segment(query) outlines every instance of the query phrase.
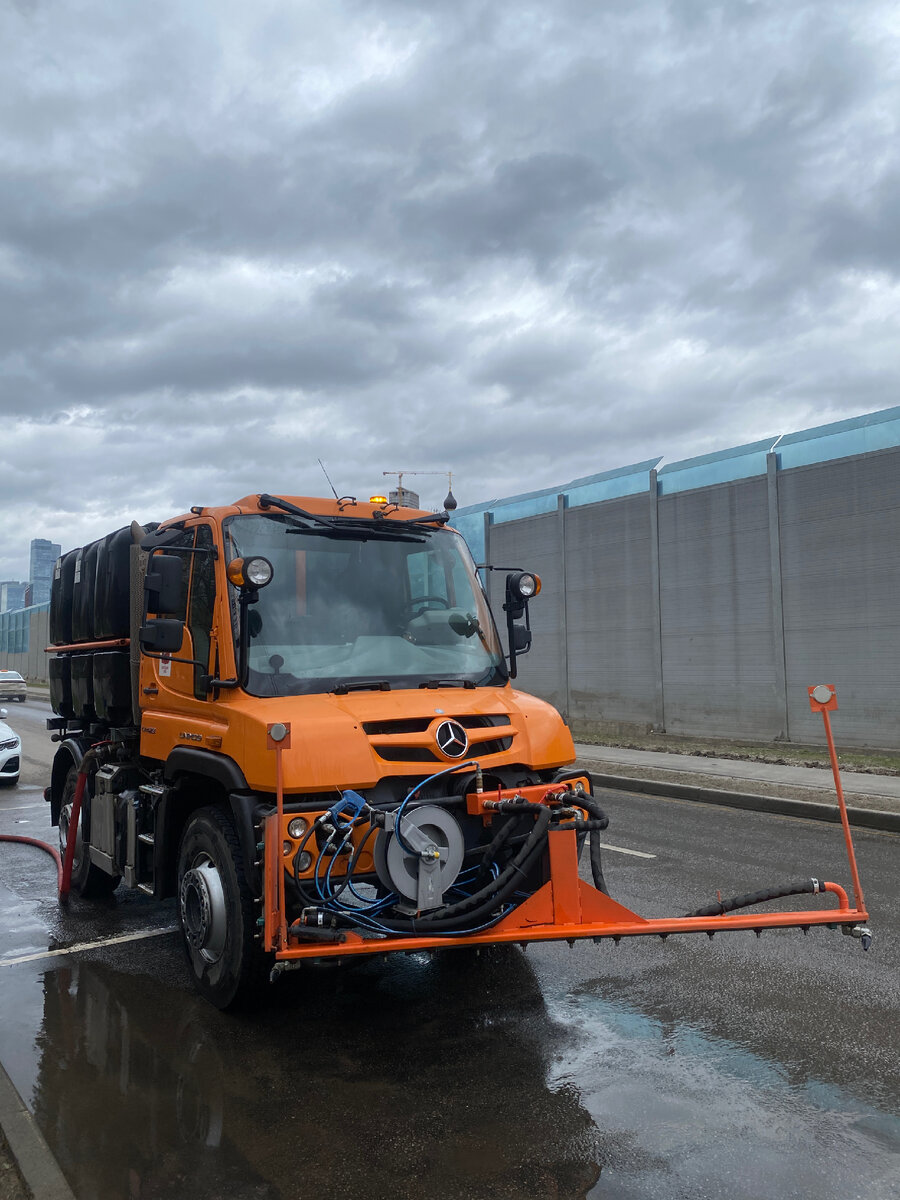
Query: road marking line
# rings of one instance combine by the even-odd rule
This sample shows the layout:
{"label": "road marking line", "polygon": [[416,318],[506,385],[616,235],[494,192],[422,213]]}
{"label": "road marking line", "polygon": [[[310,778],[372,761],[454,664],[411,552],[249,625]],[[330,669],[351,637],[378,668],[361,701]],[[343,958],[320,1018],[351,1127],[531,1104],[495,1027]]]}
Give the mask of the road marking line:
{"label": "road marking line", "polygon": [[599,843],[602,849],[648,859],[655,859],[657,855],[626,848],[604,843]]}
{"label": "road marking line", "polygon": [[179,926],[170,926],[157,929],[140,931],[73,945],[56,949],[37,952],[0,960],[0,966],[11,966],[47,958],[74,954],[105,947],[160,936],[178,931]]}

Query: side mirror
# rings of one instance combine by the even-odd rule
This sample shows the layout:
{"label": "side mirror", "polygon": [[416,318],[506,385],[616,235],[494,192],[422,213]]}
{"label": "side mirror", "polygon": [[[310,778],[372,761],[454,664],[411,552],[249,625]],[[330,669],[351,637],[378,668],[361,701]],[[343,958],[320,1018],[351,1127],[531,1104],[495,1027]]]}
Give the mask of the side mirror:
{"label": "side mirror", "polygon": [[179,611],[182,594],[183,566],[182,559],[175,555],[155,554],[150,559],[144,584],[145,592],[145,612],[167,613]]}
{"label": "side mirror", "polygon": [[530,648],[532,640],[532,633],[530,629],[524,626],[513,626],[513,644],[514,648],[517,653],[525,653]]}
{"label": "side mirror", "polygon": [[5,720],[8,715],[8,710],[4,708],[0,708],[0,719]]}
{"label": "side mirror", "polygon": [[178,619],[170,618],[154,618],[148,620],[141,628],[139,634],[139,641],[142,650],[147,651],[165,653],[176,652],[181,649],[184,632],[184,622]]}

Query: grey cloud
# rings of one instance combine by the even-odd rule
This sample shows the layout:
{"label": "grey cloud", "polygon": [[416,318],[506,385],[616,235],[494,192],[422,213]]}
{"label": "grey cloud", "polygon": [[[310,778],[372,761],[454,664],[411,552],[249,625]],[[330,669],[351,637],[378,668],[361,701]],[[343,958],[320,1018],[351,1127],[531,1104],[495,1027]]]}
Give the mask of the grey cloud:
{"label": "grey cloud", "polygon": [[587,5],[579,0],[363,0],[326,6],[163,3],[139,23],[128,8],[89,0],[79,8],[23,1],[0,12],[0,303],[0,412],[6,414],[0,480],[5,515],[0,567],[15,578],[29,535],[69,540],[104,531],[108,514],[162,515],[159,508],[230,499],[263,488],[320,493],[319,454],[349,492],[381,487],[383,469],[454,469],[461,503],[540,486],[658,454],[675,458],[895,403],[898,368],[898,87],[893,7],[889,3],[645,0],[626,5]]}

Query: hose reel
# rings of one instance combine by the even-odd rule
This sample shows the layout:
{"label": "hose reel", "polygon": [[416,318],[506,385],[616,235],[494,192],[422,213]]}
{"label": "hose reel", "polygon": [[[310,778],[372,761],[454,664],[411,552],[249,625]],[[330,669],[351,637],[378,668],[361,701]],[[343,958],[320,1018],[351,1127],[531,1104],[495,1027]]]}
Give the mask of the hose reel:
{"label": "hose reel", "polygon": [[424,805],[400,816],[398,830],[395,813],[387,814],[385,828],[378,834],[374,849],[374,867],[383,886],[412,902],[408,907],[410,912],[424,912],[441,906],[445,892],[455,883],[463,862],[465,846],[461,826],[451,812],[436,805]]}

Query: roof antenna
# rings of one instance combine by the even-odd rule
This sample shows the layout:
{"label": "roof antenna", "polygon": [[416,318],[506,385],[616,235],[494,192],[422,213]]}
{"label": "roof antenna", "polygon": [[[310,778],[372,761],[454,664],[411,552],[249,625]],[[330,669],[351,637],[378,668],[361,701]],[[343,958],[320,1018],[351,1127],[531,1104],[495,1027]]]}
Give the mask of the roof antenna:
{"label": "roof antenna", "polygon": [[317,458],[317,462],[318,462],[335,497],[335,499],[339,501],[340,499],[332,481],[329,476],[321,458]]}

